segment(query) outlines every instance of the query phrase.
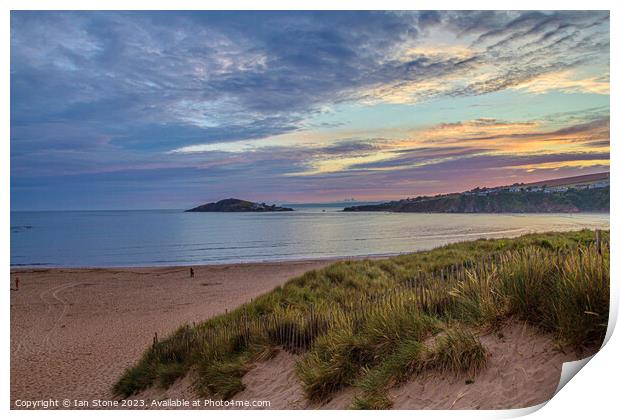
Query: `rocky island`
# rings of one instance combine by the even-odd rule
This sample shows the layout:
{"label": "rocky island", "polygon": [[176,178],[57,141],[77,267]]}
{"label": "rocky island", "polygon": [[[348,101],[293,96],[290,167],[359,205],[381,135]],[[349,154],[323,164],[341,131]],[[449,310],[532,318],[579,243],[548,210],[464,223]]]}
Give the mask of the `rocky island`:
{"label": "rocky island", "polygon": [[257,203],[233,198],[229,198],[216,202],[204,204],[185,211],[186,212],[272,212],[293,211],[293,208],[281,207],[274,205],[270,205],[263,203]]}

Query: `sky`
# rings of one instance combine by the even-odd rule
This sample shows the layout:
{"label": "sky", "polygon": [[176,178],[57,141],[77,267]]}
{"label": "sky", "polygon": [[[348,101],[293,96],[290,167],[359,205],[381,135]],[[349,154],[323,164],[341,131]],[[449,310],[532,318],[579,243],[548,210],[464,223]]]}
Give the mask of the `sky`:
{"label": "sky", "polygon": [[126,209],[184,208],[229,197],[280,203],[325,202],[345,200],[376,201],[467,190],[479,186],[493,186],[609,171],[609,12],[568,11],[376,12],[206,12],[12,11],[11,16],[11,210]]}

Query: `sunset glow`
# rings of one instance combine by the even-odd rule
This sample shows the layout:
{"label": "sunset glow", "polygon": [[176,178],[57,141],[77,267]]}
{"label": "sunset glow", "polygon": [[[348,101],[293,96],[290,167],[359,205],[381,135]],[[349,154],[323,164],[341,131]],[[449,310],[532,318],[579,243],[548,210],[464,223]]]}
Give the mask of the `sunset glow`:
{"label": "sunset glow", "polygon": [[11,12],[11,207],[17,209],[184,208],[194,204],[230,197],[272,202],[329,202],[353,197],[358,200],[380,200],[465,190],[478,186],[490,186],[609,171],[609,12],[412,12]]}

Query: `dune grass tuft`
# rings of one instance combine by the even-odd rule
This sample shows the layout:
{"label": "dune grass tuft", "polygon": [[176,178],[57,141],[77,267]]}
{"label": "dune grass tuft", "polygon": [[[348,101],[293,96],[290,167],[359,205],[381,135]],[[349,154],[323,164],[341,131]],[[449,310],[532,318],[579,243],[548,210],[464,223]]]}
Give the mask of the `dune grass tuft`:
{"label": "dune grass tuft", "polygon": [[424,361],[424,369],[434,369],[455,374],[468,373],[474,375],[478,372],[485,366],[487,358],[487,352],[480,342],[476,335],[469,331],[460,328],[447,330],[444,334],[438,337],[434,347]]}
{"label": "dune grass tuft", "polygon": [[354,384],[360,392],[353,401],[352,408],[359,409],[386,409],[392,406],[387,394],[389,388],[403,382],[411,376],[420,372],[425,369],[425,360],[428,354],[428,350],[423,344],[416,340],[407,340],[401,344],[395,352],[387,356],[381,364],[373,368],[365,368],[362,373],[360,379]]}
{"label": "dune grass tuft", "polygon": [[413,304],[389,311],[378,311],[377,315],[356,326],[353,322],[349,323],[343,322],[339,327],[320,337],[310,351],[301,358],[297,365],[297,372],[302,382],[307,396],[311,401],[322,401],[343,387],[353,383],[362,370],[378,365],[406,341],[418,341],[438,330],[437,320],[419,312]]}
{"label": "dune grass tuft", "polygon": [[436,339],[433,347],[429,348],[418,341],[406,341],[393,353],[387,357],[381,365],[364,371],[360,380],[355,383],[356,388],[361,392],[355,397],[352,407],[356,409],[384,409],[392,407],[387,393],[389,389],[405,381],[415,375],[433,370],[458,374],[467,373],[473,376],[485,366],[487,358],[487,353],[477,337],[472,332],[462,329],[449,329]]}

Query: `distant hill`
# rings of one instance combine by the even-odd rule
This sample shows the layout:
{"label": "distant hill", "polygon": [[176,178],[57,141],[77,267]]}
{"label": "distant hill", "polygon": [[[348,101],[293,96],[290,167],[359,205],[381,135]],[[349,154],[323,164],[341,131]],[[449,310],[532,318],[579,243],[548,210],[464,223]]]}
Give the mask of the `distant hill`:
{"label": "distant hill", "polygon": [[229,198],[216,202],[204,204],[185,211],[188,212],[272,212],[293,211],[293,209],[285,207],[280,207],[273,205],[268,205],[264,203],[257,203],[233,198]]}
{"label": "distant hill", "polygon": [[348,212],[363,211],[419,212],[430,213],[569,213],[590,211],[595,212],[608,212],[610,199],[609,172],[578,177],[550,180],[527,184],[520,184],[491,188],[479,188],[461,193],[439,195],[428,197],[424,196],[372,205],[365,205],[347,207],[343,210]]}
{"label": "distant hill", "polygon": [[591,174],[571,177],[552,179],[541,181],[524,184],[520,184],[526,187],[531,186],[536,186],[559,187],[557,186],[576,187],[582,185],[588,185],[600,182],[609,182],[610,176],[610,172],[604,172],[602,173]]}

